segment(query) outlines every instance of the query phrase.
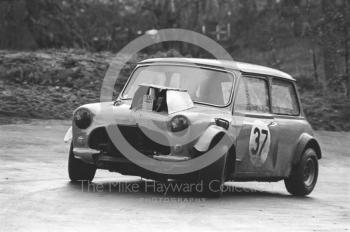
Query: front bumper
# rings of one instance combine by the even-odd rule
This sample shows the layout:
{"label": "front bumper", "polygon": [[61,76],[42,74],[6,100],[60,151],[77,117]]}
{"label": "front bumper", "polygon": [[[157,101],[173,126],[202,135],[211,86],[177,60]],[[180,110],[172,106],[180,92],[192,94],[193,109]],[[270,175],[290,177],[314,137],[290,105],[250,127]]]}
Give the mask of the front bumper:
{"label": "front bumper", "polygon": [[88,163],[92,164],[96,163],[94,161],[94,156],[96,156],[100,154],[101,152],[98,150],[93,149],[89,148],[82,148],[77,147],[73,148],[73,153],[76,158],[83,160],[83,161]]}
{"label": "front bumper", "polygon": [[[87,148],[73,148],[73,152],[76,158],[80,159],[83,161],[94,165],[98,168],[120,173],[124,175],[128,175],[139,176],[149,179],[161,180],[170,179],[174,179],[188,181],[194,181],[198,179],[198,173],[190,173],[178,175],[173,175],[161,174],[147,170],[133,163],[123,156],[117,157],[102,153],[98,150]],[[166,160],[169,161],[178,162],[184,159],[180,157],[175,159],[173,155],[173,157]],[[157,159],[161,162],[160,158]],[[169,155],[166,157],[170,157]]]}
{"label": "front bumper", "polygon": [[[114,157],[110,155],[106,155],[104,154],[99,150],[88,148],[82,148],[76,147],[78,148],[73,148],[73,152],[75,157],[82,160],[86,162],[95,164],[100,161],[112,162],[117,163],[128,163],[131,161],[129,161],[124,157]],[[189,160],[190,158],[186,156],[166,155],[154,155],[153,158],[157,160],[162,161],[179,162]]]}

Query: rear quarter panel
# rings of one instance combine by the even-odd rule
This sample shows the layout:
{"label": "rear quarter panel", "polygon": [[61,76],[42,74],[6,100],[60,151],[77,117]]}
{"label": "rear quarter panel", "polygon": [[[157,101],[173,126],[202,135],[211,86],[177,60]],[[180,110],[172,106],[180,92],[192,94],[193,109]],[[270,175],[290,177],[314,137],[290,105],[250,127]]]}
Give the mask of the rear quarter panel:
{"label": "rear quarter panel", "polygon": [[275,176],[285,177],[289,176],[293,164],[294,156],[298,154],[296,154],[296,149],[299,144],[299,140],[302,134],[305,133],[313,137],[313,132],[311,127],[304,117],[296,117],[280,116],[276,116],[275,120],[278,124],[280,132],[278,151],[277,156],[278,156],[276,169]]}

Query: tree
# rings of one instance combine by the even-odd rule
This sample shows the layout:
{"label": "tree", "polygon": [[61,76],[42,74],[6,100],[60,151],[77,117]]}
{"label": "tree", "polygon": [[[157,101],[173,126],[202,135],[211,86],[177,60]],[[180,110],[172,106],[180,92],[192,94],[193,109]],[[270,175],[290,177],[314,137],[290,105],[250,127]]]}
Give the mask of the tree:
{"label": "tree", "polygon": [[322,8],[322,12],[324,16],[322,19],[321,37],[321,44],[323,52],[324,68],[326,81],[328,85],[330,80],[335,78],[337,74],[336,63],[336,57],[337,51],[336,47],[337,43],[336,31],[336,27],[334,23],[335,17],[337,13],[335,2],[336,1],[322,0],[321,4]]}
{"label": "tree", "polygon": [[28,21],[28,17],[27,2],[24,0],[5,0],[0,2],[0,49],[34,49],[38,47],[38,46],[30,30]]}
{"label": "tree", "polygon": [[346,91],[346,96],[350,98],[350,63],[349,65],[350,53],[349,47],[350,39],[350,35],[349,31],[350,23],[350,16],[349,18],[350,10],[350,4],[348,0],[343,0],[342,3],[342,12],[341,10],[342,16],[342,21],[341,19],[342,25],[343,42],[344,52],[344,61],[345,71]]}

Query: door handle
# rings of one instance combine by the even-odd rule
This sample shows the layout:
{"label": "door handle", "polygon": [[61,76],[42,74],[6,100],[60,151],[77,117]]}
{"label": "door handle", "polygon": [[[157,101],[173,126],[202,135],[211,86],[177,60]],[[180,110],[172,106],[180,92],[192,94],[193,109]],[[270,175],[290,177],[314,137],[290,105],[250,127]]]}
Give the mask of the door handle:
{"label": "door handle", "polygon": [[278,123],[274,121],[270,123],[267,125],[271,127],[278,126]]}

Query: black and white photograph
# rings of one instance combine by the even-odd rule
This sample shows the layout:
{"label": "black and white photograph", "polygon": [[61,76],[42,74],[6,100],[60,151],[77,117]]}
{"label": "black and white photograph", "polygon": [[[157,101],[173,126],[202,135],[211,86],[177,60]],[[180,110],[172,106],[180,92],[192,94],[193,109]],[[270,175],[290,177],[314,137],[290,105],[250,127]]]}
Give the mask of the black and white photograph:
{"label": "black and white photograph", "polygon": [[26,231],[199,231],[350,231],[350,0],[0,0],[0,232]]}

